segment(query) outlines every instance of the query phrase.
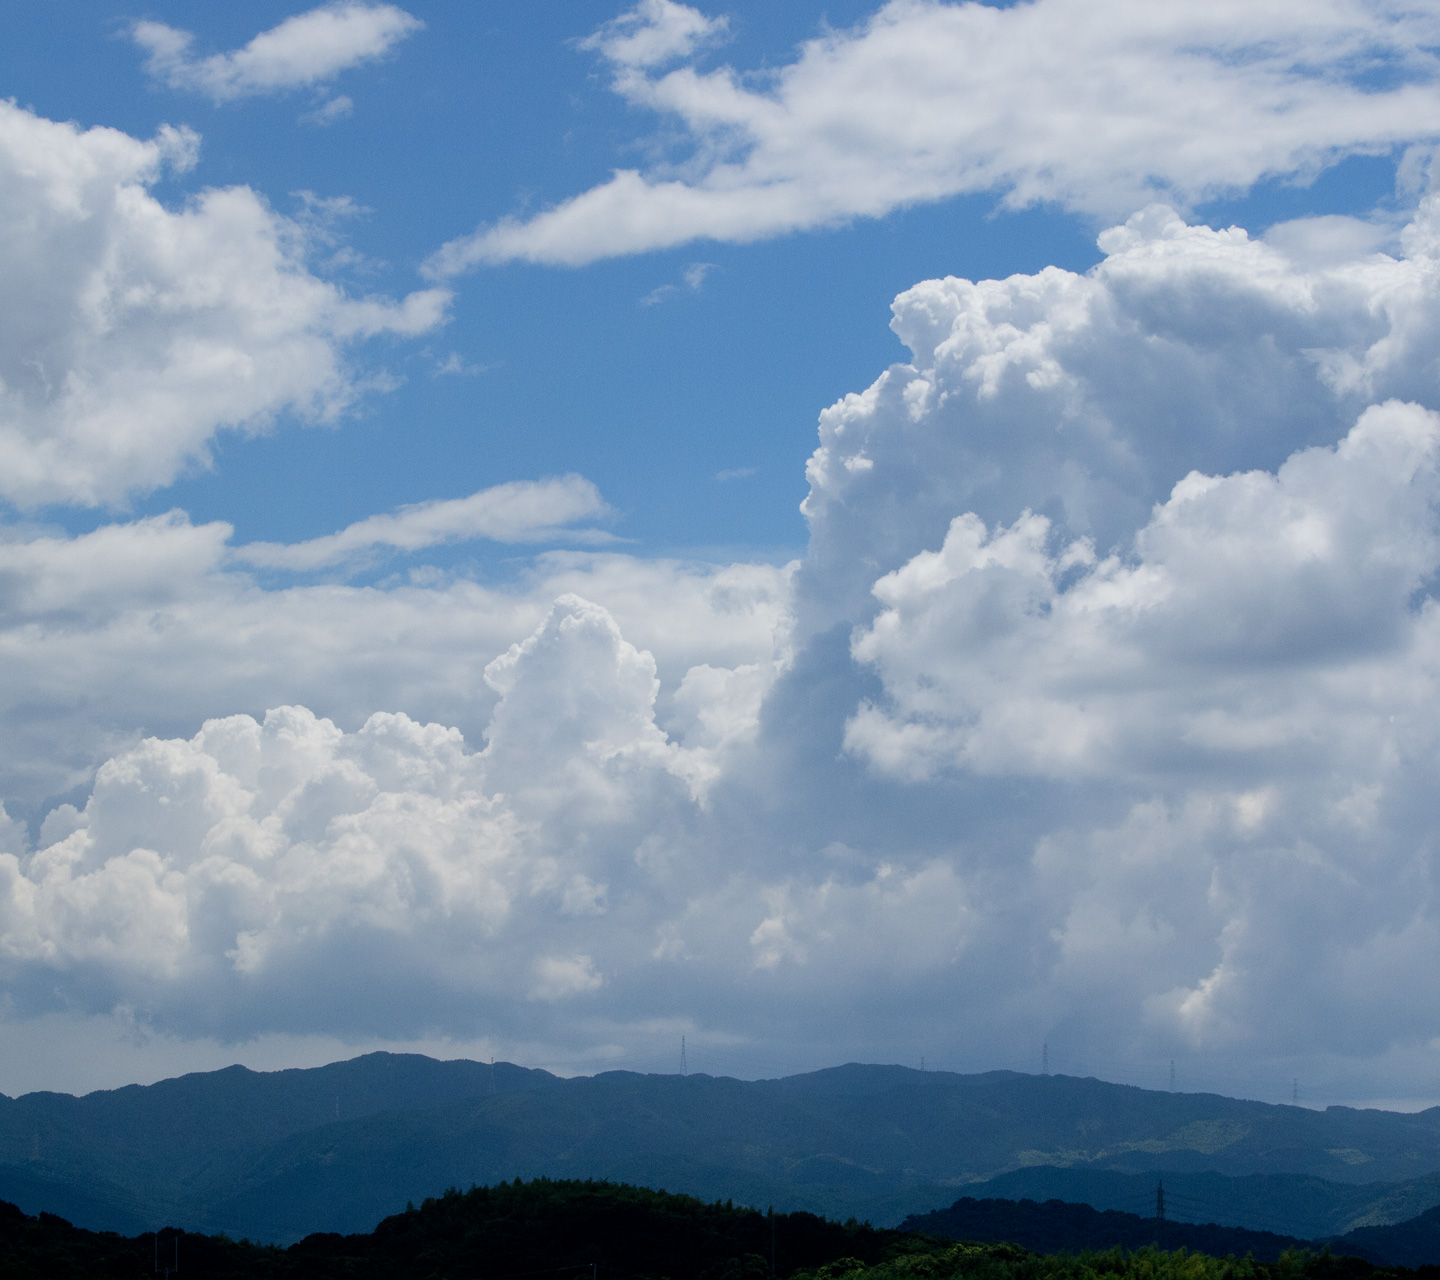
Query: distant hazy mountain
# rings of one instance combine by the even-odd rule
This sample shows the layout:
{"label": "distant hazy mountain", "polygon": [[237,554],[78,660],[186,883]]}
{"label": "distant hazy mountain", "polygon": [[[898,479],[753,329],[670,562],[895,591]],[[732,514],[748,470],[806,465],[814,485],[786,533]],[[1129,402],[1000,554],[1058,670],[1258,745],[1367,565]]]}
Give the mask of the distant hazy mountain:
{"label": "distant hazy mountain", "polygon": [[1167,1218],[1192,1223],[1212,1222],[1309,1239],[1336,1237],[1361,1227],[1405,1221],[1440,1203],[1440,1172],[1402,1183],[1345,1183],[1298,1174],[1250,1174],[1236,1177],[1210,1172],[1127,1173],[1090,1167],[1062,1168],[1044,1166],[1016,1170],[967,1187],[965,1193],[976,1198],[1027,1199],[1042,1202],[1052,1199],[1149,1217],[1155,1210],[1157,1181],[1164,1179]]}
{"label": "distant hazy mountain", "polygon": [[[1203,1095],[1153,1092],[1086,1079],[998,1072],[970,1076],[856,1065],[769,1081],[611,1073],[570,1080],[508,1066],[375,1054],[320,1069],[263,1074],[237,1068],[77,1098],[49,1093],[0,1100],[0,1195],[32,1213],[45,1208],[83,1225],[134,1232],[165,1223],[283,1242],[315,1230],[366,1231],[385,1215],[446,1189],[521,1177],[604,1178],[754,1205],[867,1218],[881,1225],[951,1202],[959,1195],[1035,1195],[1037,1190],[974,1186],[981,1179],[1127,1174],[1139,1180],[1094,1186],[1122,1202],[1096,1206],[1141,1211],[1155,1170],[1174,1182],[1175,1196],[1204,1199],[1181,1180],[1202,1173],[1276,1176],[1256,1195],[1216,1182],[1204,1193],[1248,1214],[1229,1223],[1291,1235],[1337,1234],[1336,1225],[1398,1222],[1440,1201],[1440,1108],[1414,1115],[1336,1108],[1321,1112]],[[1093,1203],[1090,1194],[1043,1193]]]}

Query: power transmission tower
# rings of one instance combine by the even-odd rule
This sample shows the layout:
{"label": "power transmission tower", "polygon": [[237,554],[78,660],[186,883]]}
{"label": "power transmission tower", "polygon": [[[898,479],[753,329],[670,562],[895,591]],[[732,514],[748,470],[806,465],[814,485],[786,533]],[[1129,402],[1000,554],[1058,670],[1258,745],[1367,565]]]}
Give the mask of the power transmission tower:
{"label": "power transmission tower", "polygon": [[683,1077],[688,1075],[688,1066],[687,1062],[685,1037],[682,1035],[681,1042],[680,1065],[680,1073]]}
{"label": "power transmission tower", "polygon": [[1173,1059],[1170,1061],[1169,1074],[1169,1091],[1173,1093],[1176,1088],[1176,1084],[1175,1063]]}
{"label": "power transmission tower", "polygon": [[1295,1078],[1292,1082],[1292,1105],[1298,1105],[1298,1078]]}
{"label": "power transmission tower", "polygon": [[1049,1076],[1048,1061],[1048,1041],[1042,1044],[1042,1075]]}

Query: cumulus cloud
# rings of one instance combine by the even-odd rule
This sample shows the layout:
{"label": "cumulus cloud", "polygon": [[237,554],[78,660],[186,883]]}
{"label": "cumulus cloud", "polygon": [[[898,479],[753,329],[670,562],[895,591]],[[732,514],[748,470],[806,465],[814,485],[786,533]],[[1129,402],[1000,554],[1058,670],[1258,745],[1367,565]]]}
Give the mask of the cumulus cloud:
{"label": "cumulus cloud", "polygon": [[676,741],[714,748],[755,728],[758,699],[788,650],[790,569],[761,564],[717,566],[581,551],[546,553],[510,586],[488,586],[463,577],[421,573],[383,588],[327,583],[265,590],[235,563],[229,524],[195,524],[176,511],[74,536],[13,529],[0,542],[0,656],[8,676],[0,690],[0,712],[8,731],[0,745],[0,796],[31,805],[85,783],[98,763],[136,733],[188,736],[218,708],[262,714],[269,706],[303,702],[327,718],[356,727],[379,707],[458,727],[472,740],[481,740],[497,697],[484,672],[491,661],[536,629],[556,597],[572,593],[600,603],[654,661],[665,686],[657,712]]}
{"label": "cumulus cloud", "polygon": [[1437,330],[1433,227],[1440,208],[1430,196],[1403,237],[1408,253],[1343,259],[1292,250],[1308,237],[1296,227],[1278,245],[1252,239],[1242,230],[1189,226],[1173,210],[1155,205],[1100,237],[1108,257],[1086,276],[1049,267],[1036,275],[975,283],[954,278],[924,282],[896,298],[892,326],[914,356],[824,412],[805,505],[812,527],[805,607],[814,627],[868,612],[872,584],[922,551],[938,549],[954,516],[970,512],[990,526],[1013,524],[1025,509],[1047,518],[1066,539],[1090,538],[1101,558],[1125,544],[1184,475],[1278,468],[1299,445],[1337,443],[1369,404],[1393,398],[1433,405],[1440,401],[1435,365],[1426,352]]}
{"label": "cumulus cloud", "polygon": [[403,507],[393,514],[371,516],[334,534],[296,544],[250,543],[235,550],[234,559],[256,567],[309,570],[337,563],[383,548],[398,552],[413,552],[443,544],[483,539],[509,543],[567,540],[573,542],[603,542],[613,538],[603,530],[568,528],[578,520],[605,516],[610,510],[591,481],[574,474],[535,482],[515,481],[491,487],[461,499],[432,501]]}
{"label": "cumulus cloud", "polygon": [[[936,768],[1149,780],[1197,769],[1300,766],[1335,715],[1370,721],[1381,708],[1362,706],[1375,661],[1394,663],[1413,643],[1423,666],[1434,647],[1432,612],[1411,603],[1439,562],[1440,417],[1419,407],[1392,402],[1369,409],[1337,448],[1319,447],[1293,455],[1278,471],[1184,477],[1135,537],[1130,553],[1097,558],[1085,541],[1050,548],[1050,522],[1029,512],[1009,527],[989,531],[973,513],[955,518],[939,551],[920,553],[873,586],[883,611],[853,637],[854,656],[880,671],[888,708],[867,704],[849,724],[846,745],[903,776],[924,777]],[[1336,702],[1307,709],[1307,691],[1324,670]]]}
{"label": "cumulus cloud", "polygon": [[283,411],[313,420],[333,420],[361,395],[368,376],[345,357],[346,348],[375,335],[415,336],[443,323],[450,296],[445,290],[418,290],[402,300],[351,297],[306,269],[304,232],[247,187],[206,190],[176,211],[164,206],[147,191],[169,158],[191,159],[195,138],[170,129],[147,143],[112,129],[51,122],[9,103],[0,103],[0,217],[8,231],[0,243],[0,287],[8,301],[0,321],[0,497],[25,508],[44,503],[115,504],[168,483],[186,468],[207,462],[210,439],[220,430],[262,431]]}
{"label": "cumulus cloud", "polygon": [[[193,34],[150,19],[136,22],[130,31],[135,42],[148,52],[146,71],[169,88],[203,93],[217,103],[325,84],[342,72],[383,57],[399,42],[425,26],[420,20],[394,5],[343,0],[289,18],[270,30],[260,33],[241,49],[199,58],[192,55]],[[327,123],[348,113],[351,100],[339,97],[316,113],[317,122]]]}
{"label": "cumulus cloud", "polygon": [[660,66],[713,32],[699,13],[666,0],[646,1],[586,42],[612,63],[615,91],[679,129],[691,153],[671,165],[619,170],[607,181],[525,220],[504,219],[448,244],[430,263],[439,276],[512,259],[570,265],[708,239],[741,243],[966,193],[994,192],[1011,208],[1047,201],[1090,214],[1117,216],[1159,197],[1181,206],[1271,177],[1307,178],[1347,154],[1377,154],[1440,135],[1440,68],[1433,54],[1440,28],[1433,14],[1374,0],[1170,3],[1161,13],[1145,0],[1114,0],[1100,14],[1088,0],[1044,0],[1004,7],[933,0],[893,0],[852,30],[830,31],[802,45],[794,62],[762,77],[686,65],[660,73]]}
{"label": "cumulus cloud", "polygon": [[[379,712],[350,735],[301,706],[209,721],[190,740],[147,738],[101,765],[84,808],[55,810],[37,852],[0,852],[0,960],[11,995],[23,1005],[35,974],[62,975],[62,1001],[99,1011],[124,1003],[172,1031],[229,1036],[323,1024],[334,1032],[393,1026],[395,995],[409,987],[411,1030],[473,1022],[477,996],[493,1018],[532,999],[552,1003],[598,991],[606,980],[596,949],[619,964],[635,948],[603,927],[603,916],[643,891],[649,872],[630,855],[641,837],[698,808],[692,758],[707,751],[671,742],[655,722],[656,661],[624,640],[608,611],[575,595],[564,595],[531,635],[488,664],[485,677],[499,695],[483,751],[472,751],[456,729]],[[56,991],[51,978],[35,989],[42,1009]],[[556,950],[586,936],[590,950]]]}
{"label": "cumulus cloud", "polygon": [[[878,793],[952,797],[953,857],[972,911],[966,961],[1005,987],[1004,965],[1033,966],[1003,999],[1083,1054],[1118,1056],[1098,1044],[1116,1035],[1140,1052],[1300,1054],[1309,1062],[1424,1050],[1438,1030],[1426,1010],[1433,991],[1400,996],[1402,970],[1431,972],[1440,952],[1427,807],[1436,750],[1437,447],[1435,197],[1395,241],[1376,228],[1300,222],[1261,242],[1238,230],[1189,226],[1171,210],[1154,206],[1100,237],[1108,258],[1084,277],[1053,269],[1000,281],[930,280],[897,298],[893,325],[913,357],[825,412],[810,474],[811,549],[798,580],[801,633],[815,636],[796,667],[816,688],[835,681],[820,643],[839,623],[856,666],[839,735]],[[776,968],[814,963],[805,910],[792,906],[755,943]],[[989,925],[1003,918],[1014,933],[1004,941]],[[995,1011],[978,996],[966,1015]]]}
{"label": "cumulus cloud", "polygon": [[[1440,962],[1432,799],[1440,746],[1440,366],[1440,199],[1427,196],[1404,231],[1347,220],[1292,222],[1261,240],[1153,205],[1101,235],[1105,258],[1093,271],[924,281],[895,299],[893,326],[910,356],[822,413],[805,508],[812,544],[798,567],[693,565],[577,550],[542,554],[506,589],[426,571],[382,586],[265,586],[245,573],[229,527],[172,514],[72,537],[16,529],[0,544],[1,772],[11,817],[0,823],[0,947],[12,1015],[115,1008],[173,1034],[487,1035],[566,1062],[632,1053],[683,1025],[695,1043],[745,1044],[751,1068],[777,1045],[804,1041],[813,1061],[918,1051],[956,1066],[1024,1065],[1042,1038],[1059,1066],[1102,1071],[1185,1053],[1230,1088],[1240,1068],[1414,1072],[1391,1089],[1428,1087]],[[278,555],[302,569],[365,551],[592,518],[593,490],[565,478],[550,484],[396,512]]]}

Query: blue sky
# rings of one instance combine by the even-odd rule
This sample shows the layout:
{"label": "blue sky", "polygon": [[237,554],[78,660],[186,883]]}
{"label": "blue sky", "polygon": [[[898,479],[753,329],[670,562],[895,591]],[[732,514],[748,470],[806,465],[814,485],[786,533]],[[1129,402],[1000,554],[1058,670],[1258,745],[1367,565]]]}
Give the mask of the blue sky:
{"label": "blue sky", "polygon": [[[376,342],[371,358],[401,381],[393,392],[370,396],[340,430],[276,430],[258,438],[220,437],[214,466],[129,503],[137,514],[183,507],[196,519],[228,519],[242,540],[299,540],[331,532],[376,511],[433,498],[457,497],[505,480],[577,471],[592,479],[618,512],[614,532],[653,553],[790,557],[804,549],[804,460],[813,449],[815,413],[905,353],[885,327],[892,297],[928,276],[1001,277],[1054,264],[1083,272],[1101,257],[1093,239],[1101,220],[1050,206],[1000,213],[994,193],[930,203],[754,245],[696,244],[563,270],[517,264],[483,271],[463,281],[449,324],[419,343]],[[173,204],[205,186],[248,184],[287,216],[304,208],[300,193],[352,200],[363,212],[334,220],[336,242],[360,255],[360,268],[334,274],[357,292],[404,292],[419,285],[418,268],[441,243],[515,211],[556,203],[665,146],[668,121],[620,102],[579,40],[616,15],[611,4],[565,5],[515,20],[501,5],[410,6],[426,25],[379,63],[344,72],[333,83],[356,103],[352,115],[325,127],[301,120],[318,95],[306,88],[221,105],[153,83],[127,33],[134,16],[104,4],[76,4],[55,15],[18,15],[4,60],[8,94],[45,115],[150,136],[163,122],[189,124],[204,137],[198,165],[157,185],[156,194]],[[1394,193],[1392,158],[1344,162],[1304,188],[1277,179],[1233,198],[1204,202],[1201,215],[1257,228],[1300,213],[1364,213]],[[867,18],[870,6],[733,6],[727,36],[705,60],[757,73],[789,62],[799,41]],[[292,14],[285,5],[236,6],[210,14],[182,4],[143,15],[194,32],[204,51],[233,49]],[[77,532],[108,516],[59,508],[46,514]],[[685,272],[704,263],[699,289],[686,285]],[[458,374],[436,372],[454,355]]]}
{"label": "blue sky", "polygon": [[[242,538],[295,540],[319,535],[399,503],[458,496],[507,479],[577,471],[593,479],[621,515],[614,531],[656,552],[687,554],[721,548],[787,558],[803,548],[803,460],[813,448],[816,408],[857,387],[857,374],[904,355],[884,326],[891,298],[912,282],[936,274],[1002,275],[1056,263],[1083,270],[1097,260],[1092,222],[1038,209],[995,219],[989,195],[755,246],[697,245],[564,271],[517,265],[468,278],[446,327],[426,341],[374,353],[403,383],[394,393],[372,397],[344,431],[286,432],[220,443],[215,469],[133,502],[133,510],[159,512],[179,504],[195,517],[233,520]],[[207,185],[249,184],[287,215],[302,207],[298,192],[350,199],[365,210],[334,230],[367,264],[344,278],[360,291],[413,289],[421,262],[443,242],[518,209],[560,201],[663,144],[664,122],[619,102],[578,40],[615,15],[613,5],[565,5],[518,22],[499,5],[411,6],[427,25],[382,62],[336,79],[357,105],[351,117],[324,128],[300,122],[315,95],[304,90],[219,106],[151,84],[126,30],[131,17],[103,4],[68,7],[59,21],[21,17],[5,63],[9,94],[44,114],[148,136],[163,122],[189,123],[204,136],[199,165],[156,188],[171,202]],[[867,15],[861,6],[734,9],[731,37],[712,57],[754,71],[786,62],[798,41]],[[189,30],[210,50],[234,48],[291,14],[284,6],[241,6],[204,18],[182,5],[145,14]],[[60,510],[52,514],[74,529],[98,517]],[[684,283],[693,263],[707,263],[699,290]],[[453,352],[466,373],[436,374]]]}
{"label": "blue sky", "polygon": [[1279,1099],[1299,1075],[1313,1100],[1431,1100],[1440,1038],[1429,979],[1440,953],[1430,796],[1437,658],[1437,209],[1429,172],[1440,129],[1440,23],[1381,0],[1152,5],[1136,0],[808,5],[377,5],[353,0],[322,7],[73,4],[14,16],[0,60],[0,297],[0,717],[0,1010],[16,1049],[0,1088],[91,1087],[237,1061],[276,1067],[396,1045],[578,1070],[667,1064],[683,1033],[693,1066],[749,1075],[878,1057],[968,1069],[1052,1065],[1150,1084],[1167,1079]]}

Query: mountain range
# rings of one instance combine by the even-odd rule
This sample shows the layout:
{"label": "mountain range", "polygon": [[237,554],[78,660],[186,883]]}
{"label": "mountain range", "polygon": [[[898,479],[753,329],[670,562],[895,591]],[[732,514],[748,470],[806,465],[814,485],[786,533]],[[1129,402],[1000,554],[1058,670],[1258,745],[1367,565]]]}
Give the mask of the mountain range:
{"label": "mountain range", "polygon": [[1062,1199],[1141,1213],[1163,1175],[1174,1216],[1312,1239],[1411,1218],[1440,1202],[1440,1108],[1412,1114],[1334,1107],[1321,1111],[1195,1094],[1150,1091],[1088,1079],[1003,1072],[967,1075],[855,1064],[771,1081],[614,1072],[569,1079],[504,1063],[442,1062],[417,1055],[371,1054],[321,1068],[259,1074],[240,1067],[76,1097],[49,1092],[0,1099],[0,1196],[33,1213],[44,1209],[84,1226],[132,1234],[168,1225],[286,1244],[314,1231],[365,1232],[383,1217],[452,1186],[489,1185],[518,1177],[601,1178],[747,1204],[890,1223],[970,1197]]}

